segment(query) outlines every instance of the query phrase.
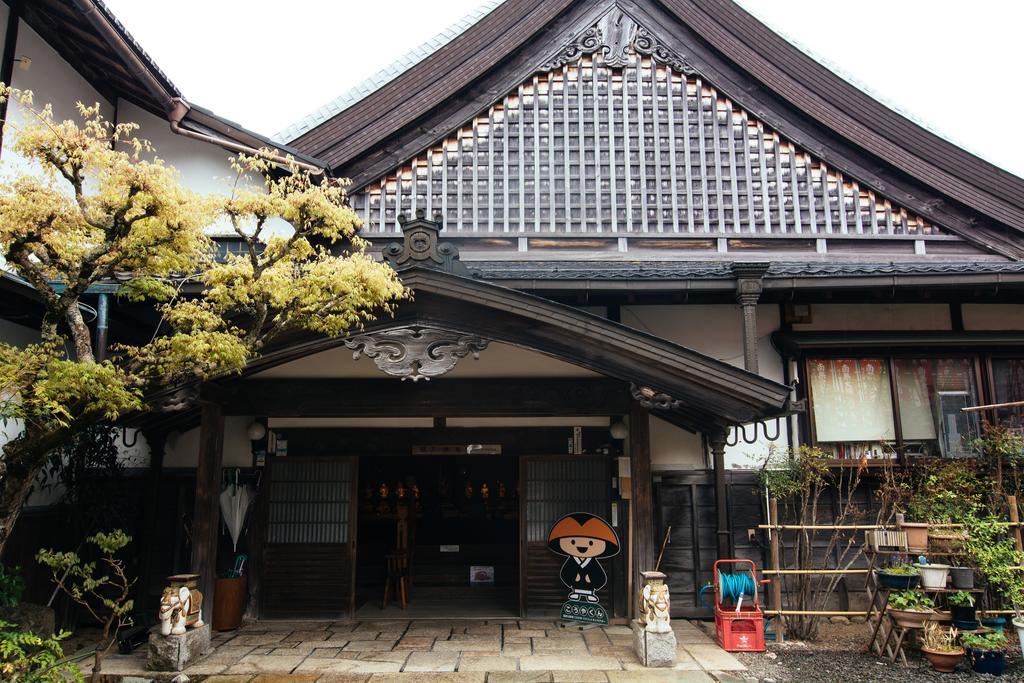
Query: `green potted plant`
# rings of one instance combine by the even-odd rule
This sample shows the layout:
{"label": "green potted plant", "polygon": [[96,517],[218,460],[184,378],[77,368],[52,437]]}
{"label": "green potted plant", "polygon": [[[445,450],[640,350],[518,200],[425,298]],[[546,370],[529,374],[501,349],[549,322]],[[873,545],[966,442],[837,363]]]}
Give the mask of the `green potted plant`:
{"label": "green potted plant", "polygon": [[936,671],[946,673],[954,672],[956,666],[962,659],[965,653],[965,649],[957,644],[958,630],[954,627],[946,628],[934,621],[930,621],[925,624],[921,650]]}
{"label": "green potted plant", "polygon": [[974,630],[979,627],[976,618],[976,609],[974,596],[970,593],[965,591],[958,591],[949,595],[946,600],[947,605],[949,606],[952,614],[953,625],[962,630]]}
{"label": "green potted plant", "polygon": [[899,625],[905,628],[922,628],[924,624],[934,613],[934,602],[920,590],[907,590],[893,593],[889,596],[887,611],[896,621]]}
{"label": "green potted plant", "polygon": [[877,572],[880,585],[886,588],[897,590],[907,590],[917,587],[919,579],[918,571],[912,564],[898,564],[888,568],[876,570]]}
{"label": "green potted plant", "polygon": [[975,672],[984,674],[1001,675],[1005,672],[1005,652],[1007,645],[1006,635],[997,631],[985,634],[965,634],[961,636],[961,641],[967,652],[967,656]]}

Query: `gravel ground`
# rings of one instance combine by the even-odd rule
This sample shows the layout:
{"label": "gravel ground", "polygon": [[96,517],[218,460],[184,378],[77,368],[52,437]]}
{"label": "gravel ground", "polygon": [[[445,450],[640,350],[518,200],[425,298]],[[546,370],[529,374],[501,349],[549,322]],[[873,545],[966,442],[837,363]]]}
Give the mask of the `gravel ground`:
{"label": "gravel ground", "polygon": [[870,635],[865,624],[824,624],[820,630],[818,641],[811,643],[788,641],[782,644],[768,643],[768,653],[735,653],[738,659],[749,668],[749,674],[767,683],[859,683],[863,682],[894,683],[925,681],[1024,681],[1024,666],[1015,634],[1011,633],[1011,648],[1008,653],[1006,674],[1001,677],[975,674],[968,663],[961,663],[954,674],[936,673],[918,651],[907,649],[908,666],[903,666],[899,659],[896,664],[890,664],[887,659],[863,652]]}

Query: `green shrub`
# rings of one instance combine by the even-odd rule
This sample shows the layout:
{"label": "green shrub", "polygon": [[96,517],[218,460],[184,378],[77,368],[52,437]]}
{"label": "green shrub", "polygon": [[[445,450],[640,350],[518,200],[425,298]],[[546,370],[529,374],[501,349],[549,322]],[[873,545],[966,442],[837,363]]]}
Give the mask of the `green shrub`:
{"label": "green shrub", "polygon": [[7,568],[0,563],[0,606],[7,607],[14,607],[20,603],[23,595],[25,586],[24,581],[20,573],[20,567]]}
{"label": "green shrub", "polygon": [[1003,650],[1007,645],[1007,638],[1005,634],[998,632],[991,632],[991,633],[979,635],[966,633],[961,636],[961,642],[965,647],[978,650]]}
{"label": "green shrub", "polygon": [[70,636],[69,632],[63,632],[45,639],[32,633],[15,630],[15,625],[0,620],[0,678],[7,683],[64,683],[68,681],[84,681],[77,666],[65,659],[60,642]]}
{"label": "green shrub", "polygon": [[952,606],[973,606],[975,603],[974,597],[971,593],[964,591],[958,591],[947,596],[947,603]]}

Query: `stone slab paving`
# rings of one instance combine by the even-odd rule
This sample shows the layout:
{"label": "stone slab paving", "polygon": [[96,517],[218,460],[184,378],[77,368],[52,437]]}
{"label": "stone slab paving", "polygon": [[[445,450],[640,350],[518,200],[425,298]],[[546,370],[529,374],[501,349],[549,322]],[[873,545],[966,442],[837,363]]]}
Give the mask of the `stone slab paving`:
{"label": "stone slab paving", "polygon": [[[626,624],[580,630],[550,620],[502,620],[336,621],[254,621],[233,632],[214,633],[212,654],[185,670],[192,680],[213,683],[496,683],[727,683],[756,680],[744,676],[745,668],[736,658],[717,647],[701,628],[683,619],[672,623],[679,643],[675,669],[644,669],[632,651],[632,631]],[[174,674],[146,672],[145,647],[128,656],[112,655],[105,660],[104,672],[144,680],[169,680]]]}

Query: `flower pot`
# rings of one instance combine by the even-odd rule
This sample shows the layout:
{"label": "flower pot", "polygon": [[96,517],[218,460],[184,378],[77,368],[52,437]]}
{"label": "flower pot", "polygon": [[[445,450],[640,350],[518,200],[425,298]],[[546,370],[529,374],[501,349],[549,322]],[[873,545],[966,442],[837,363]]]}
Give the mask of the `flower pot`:
{"label": "flower pot", "polygon": [[950,609],[954,626],[959,629],[971,631],[977,629],[979,625],[976,619],[976,606],[972,605],[951,605]]}
{"label": "flower pot", "polygon": [[974,588],[974,570],[970,567],[950,567],[950,574],[951,580],[953,588],[969,590]]}
{"label": "flower pot", "polygon": [[949,573],[950,566],[942,564],[915,564],[919,574],[922,587],[929,589],[945,589],[947,577]]}
{"label": "flower pot", "polygon": [[907,534],[907,539],[908,551],[912,553],[923,553],[927,552],[928,546],[928,523],[903,522],[899,528]]}
{"label": "flower pot", "polygon": [[989,619],[982,618],[981,621],[982,625],[995,631],[1000,633],[1004,632],[1006,621],[1004,618],[998,617]]}
{"label": "flower pot", "polygon": [[960,662],[963,657],[965,652],[963,648],[950,652],[938,651],[923,647],[920,649],[936,671],[944,673],[949,673],[954,672],[956,665]]}
{"label": "flower pot", "polygon": [[899,625],[905,628],[923,628],[926,621],[934,614],[934,610],[899,610],[891,608],[887,608],[887,612],[892,616]]}
{"label": "flower pot", "polygon": [[1001,650],[983,650],[967,648],[967,656],[974,671],[978,673],[997,675],[1002,675],[1005,670],[1005,651]]}
{"label": "flower pot", "polygon": [[214,596],[212,627],[217,631],[237,630],[241,624],[248,597],[247,586],[247,578],[243,576],[236,578],[220,578],[216,580]]}
{"label": "flower pot", "polygon": [[884,571],[877,571],[879,583],[883,587],[895,590],[907,590],[917,587],[920,577],[916,574],[891,574]]}
{"label": "flower pot", "polygon": [[1019,642],[1020,642],[1022,651],[1024,651],[1024,618],[1014,618],[1012,622],[1017,634]]}

